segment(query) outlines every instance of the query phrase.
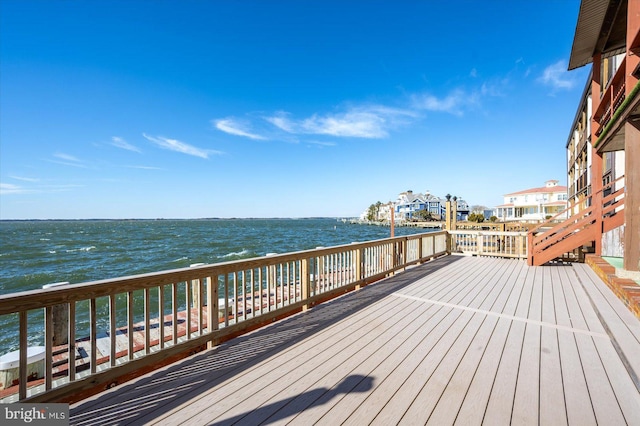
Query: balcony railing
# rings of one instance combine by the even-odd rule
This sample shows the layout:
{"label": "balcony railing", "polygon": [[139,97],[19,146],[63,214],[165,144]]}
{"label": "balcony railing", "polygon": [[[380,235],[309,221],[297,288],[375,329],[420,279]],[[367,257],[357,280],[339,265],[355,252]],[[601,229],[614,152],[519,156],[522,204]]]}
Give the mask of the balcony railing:
{"label": "balcony railing", "polygon": [[[0,296],[0,317],[12,326],[2,332],[17,335],[14,348],[18,348],[17,385],[5,391],[14,395],[3,401],[62,402],[76,400],[112,386],[122,381],[224,341],[359,287],[383,278],[399,270],[447,253],[447,232],[441,231],[347,245],[167,271],[17,293]],[[43,379],[28,382],[28,343],[39,339],[44,344]],[[65,341],[54,344],[54,337]]]}
{"label": "balcony railing", "polygon": [[470,255],[500,257],[522,258],[527,259],[527,232],[511,232],[489,231],[457,231],[449,231],[451,242],[451,251]]}
{"label": "balcony railing", "polygon": [[596,136],[600,136],[605,128],[612,118],[618,107],[624,102],[626,91],[625,83],[626,65],[626,56],[621,63],[620,66],[604,91],[603,91],[600,103],[593,115],[593,119],[597,123],[598,127],[595,132]]}

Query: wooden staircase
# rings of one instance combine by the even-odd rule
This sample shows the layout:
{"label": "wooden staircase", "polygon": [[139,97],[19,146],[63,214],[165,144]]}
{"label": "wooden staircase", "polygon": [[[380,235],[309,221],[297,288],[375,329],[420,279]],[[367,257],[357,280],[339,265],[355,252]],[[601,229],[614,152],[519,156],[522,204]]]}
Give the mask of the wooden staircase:
{"label": "wooden staircase", "polygon": [[[528,264],[534,266],[542,265],[555,259],[560,258],[582,246],[599,241],[603,233],[607,232],[624,224],[624,185],[617,184],[625,177],[623,176],[581,201],[581,206],[587,206],[560,223],[556,223],[557,219],[569,212],[575,211],[577,206],[574,204],[547,221],[528,232]],[[621,187],[615,191],[616,186]]]}

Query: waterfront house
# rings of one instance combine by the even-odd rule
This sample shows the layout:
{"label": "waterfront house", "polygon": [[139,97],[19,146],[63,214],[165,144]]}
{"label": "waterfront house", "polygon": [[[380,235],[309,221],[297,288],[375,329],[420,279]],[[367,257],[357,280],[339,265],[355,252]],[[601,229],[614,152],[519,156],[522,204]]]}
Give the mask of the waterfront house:
{"label": "waterfront house", "polygon": [[[507,194],[504,195],[504,203],[496,208],[496,215],[500,221],[542,221],[555,216],[566,209],[567,205],[567,187],[559,185],[557,180],[550,180],[545,183],[545,186],[527,189]],[[566,218],[566,214],[559,216],[563,219]]]}
{"label": "waterfront house", "polygon": [[[411,220],[417,212],[425,210],[431,213],[431,217],[436,220],[440,220],[445,216],[446,204],[446,199],[440,198],[427,191],[423,194],[414,192],[410,190],[405,192],[400,193],[395,204],[396,220]],[[464,199],[457,199],[457,220],[466,220],[469,214],[469,205]]]}

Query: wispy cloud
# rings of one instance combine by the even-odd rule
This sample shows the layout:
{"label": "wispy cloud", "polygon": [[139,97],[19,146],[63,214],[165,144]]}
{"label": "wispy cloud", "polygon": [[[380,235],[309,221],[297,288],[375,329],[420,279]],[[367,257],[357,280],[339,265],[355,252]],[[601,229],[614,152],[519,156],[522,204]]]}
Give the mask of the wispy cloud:
{"label": "wispy cloud", "polygon": [[567,70],[567,64],[565,60],[561,60],[546,67],[541,75],[538,79],[538,81],[545,85],[552,87],[554,89],[563,89],[568,90],[573,88],[577,82]]}
{"label": "wispy cloud", "polygon": [[412,96],[412,103],[415,108],[429,111],[444,112],[460,116],[471,106],[477,105],[479,101],[479,96],[477,91],[472,92],[468,92],[462,89],[453,89],[450,93],[443,97],[438,97],[430,93],[418,94]]}
{"label": "wispy cloud", "polygon": [[162,168],[151,166],[136,165],[132,165],[130,166],[126,166],[124,167],[130,168],[146,170],[163,170]]}
{"label": "wispy cloud", "polygon": [[41,179],[24,177],[20,176],[10,175],[9,177],[12,179],[28,182],[39,182],[40,180]]}
{"label": "wispy cloud", "polygon": [[321,147],[332,147],[337,145],[337,143],[333,142],[315,141],[307,141],[305,142],[311,145],[315,145]]}
{"label": "wispy cloud", "polygon": [[82,168],[87,168],[83,161],[74,156],[64,153],[60,152],[53,154],[54,159],[47,160],[47,161],[58,164],[75,167]]}
{"label": "wispy cloud", "polygon": [[171,139],[158,136],[159,137],[153,137],[143,133],[143,137],[161,148],[193,156],[199,157],[207,160],[211,154],[221,154],[221,152],[212,150],[202,149],[175,139]]}
{"label": "wispy cloud", "polygon": [[229,134],[245,137],[255,140],[266,140],[267,138],[263,136],[251,132],[249,124],[240,120],[230,117],[222,119],[212,120],[212,124],[219,130]]}
{"label": "wispy cloud", "polygon": [[114,136],[112,139],[111,145],[115,146],[115,147],[135,152],[141,153],[141,150],[137,147],[127,142],[127,141],[120,137]]}
{"label": "wispy cloud", "polygon": [[389,130],[412,118],[416,117],[417,114],[409,110],[388,107],[380,105],[370,105],[348,108],[346,112],[323,114],[315,114],[310,117],[298,120],[291,119],[289,113],[279,112],[273,116],[264,118],[278,128],[288,133],[325,135],[339,137],[370,138],[374,139],[387,137]]}
{"label": "wispy cloud", "polygon": [[29,190],[17,185],[5,183],[0,183],[0,195],[19,194],[31,192],[33,191]]}
{"label": "wispy cloud", "polygon": [[55,153],[54,156],[55,157],[65,161],[76,162],[82,162],[79,159],[71,155],[63,153]]}

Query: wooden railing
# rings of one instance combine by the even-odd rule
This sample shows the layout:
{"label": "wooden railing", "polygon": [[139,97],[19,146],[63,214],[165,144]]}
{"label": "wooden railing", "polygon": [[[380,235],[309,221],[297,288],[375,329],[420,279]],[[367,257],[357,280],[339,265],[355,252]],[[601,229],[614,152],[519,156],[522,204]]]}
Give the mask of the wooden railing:
{"label": "wooden railing", "polygon": [[461,230],[449,231],[451,242],[451,253],[457,252],[469,255],[520,258],[527,258],[527,232],[476,231]]}
{"label": "wooden railing", "polygon": [[580,202],[587,206],[560,223],[555,223],[555,219],[567,213],[571,214],[574,210],[575,204],[571,205],[566,209],[546,222],[529,231],[528,240],[528,265],[540,265],[557,258],[581,246],[595,241],[601,237],[603,233],[622,225],[624,221],[624,197],[625,193],[623,184],[624,175]]}
{"label": "wooden railing", "polygon": [[593,115],[594,121],[598,123],[598,127],[595,132],[596,136],[600,136],[602,132],[624,100],[626,91],[625,85],[626,69],[626,56],[604,90],[599,104]]}
{"label": "wooden railing", "polygon": [[[306,309],[311,306],[385,277],[407,267],[447,253],[447,232],[441,231],[313,250],[180,269],[17,293],[0,296],[0,316],[10,316],[18,329],[18,385],[13,387],[13,395],[2,401],[71,402],[85,397],[276,320]],[[39,336],[44,343],[44,379],[28,382],[28,342]],[[53,343],[55,334],[60,339],[61,319],[66,320],[63,326],[65,343]]]}

